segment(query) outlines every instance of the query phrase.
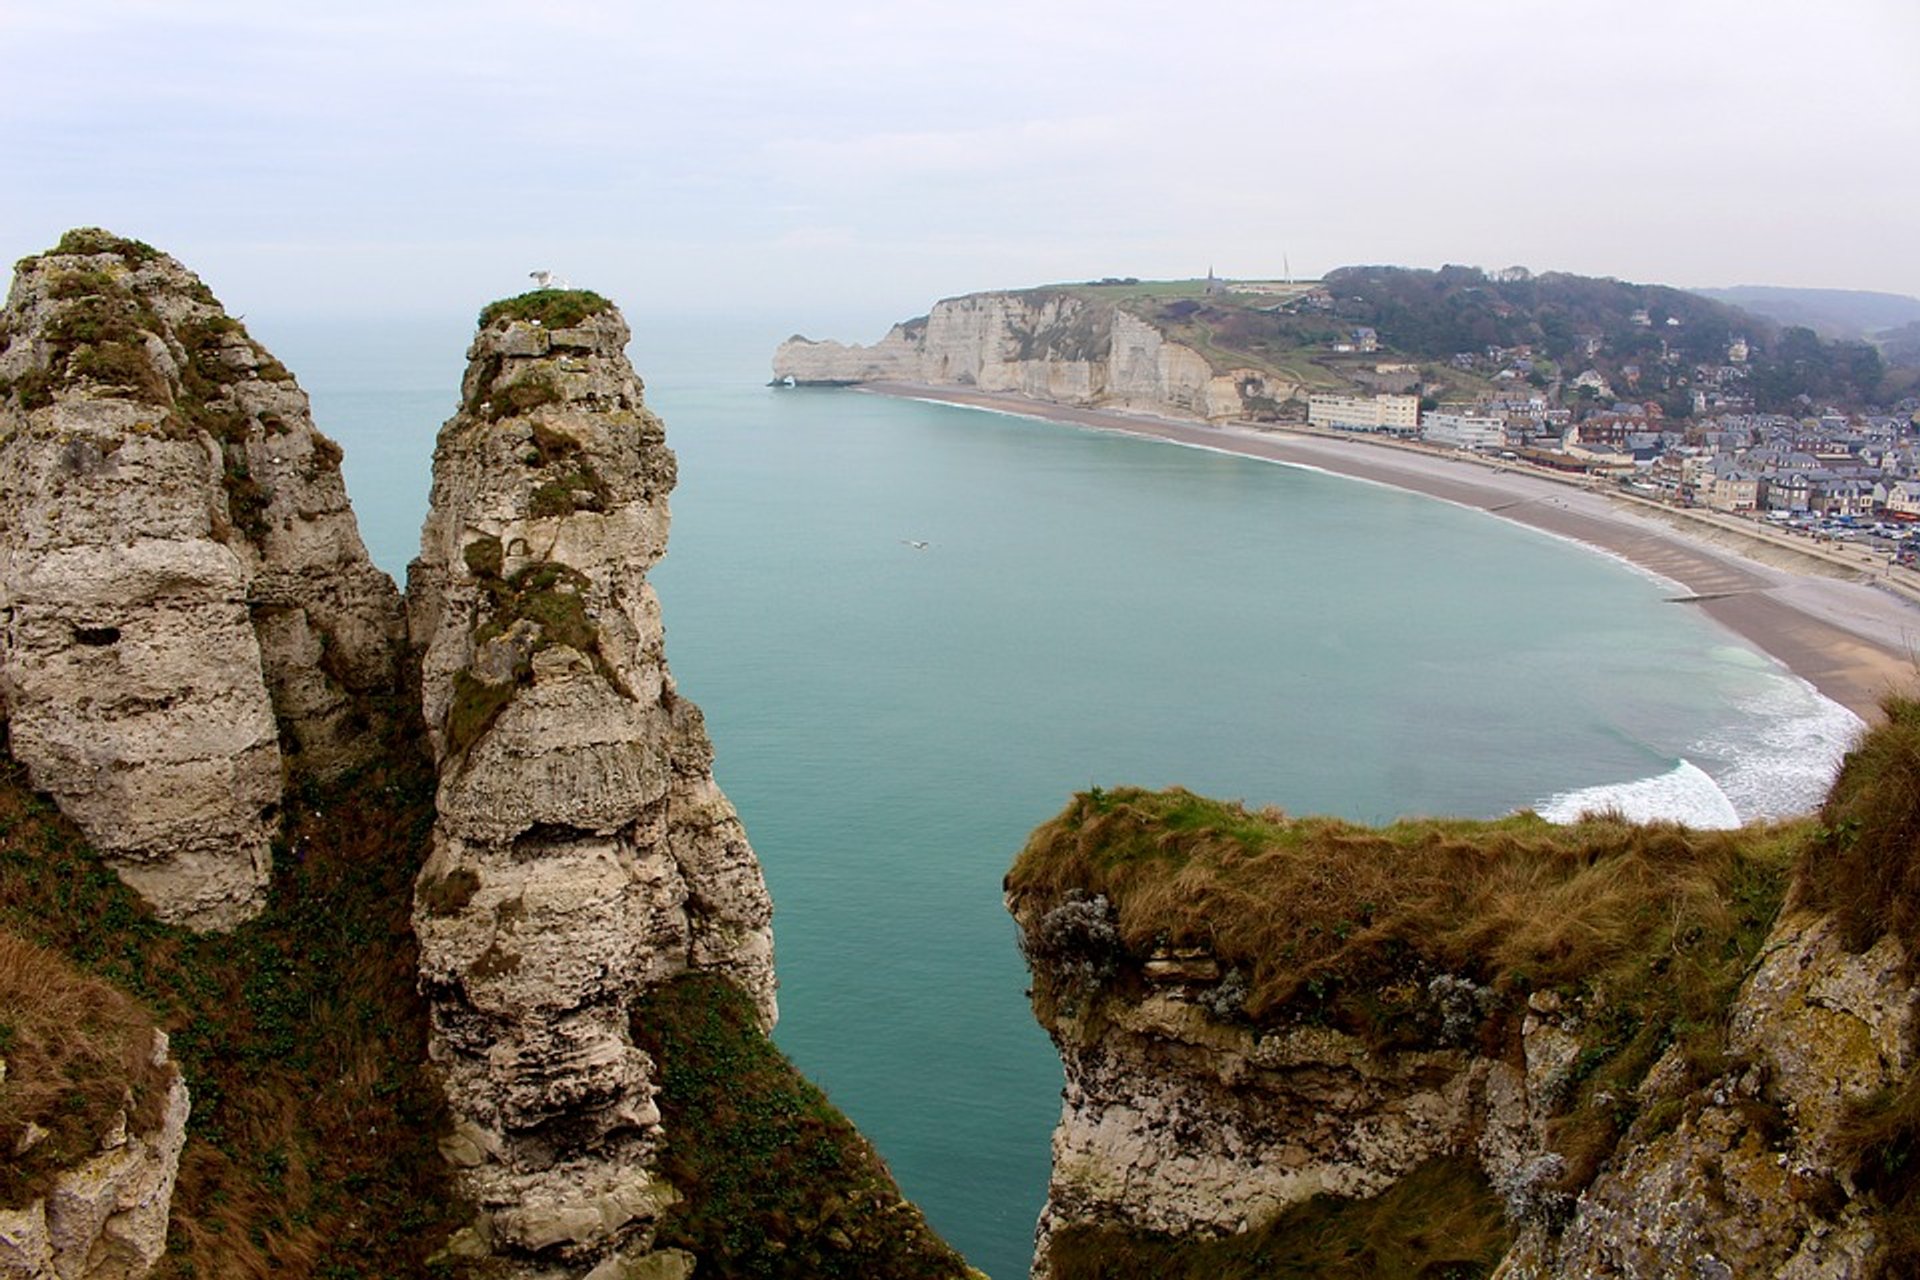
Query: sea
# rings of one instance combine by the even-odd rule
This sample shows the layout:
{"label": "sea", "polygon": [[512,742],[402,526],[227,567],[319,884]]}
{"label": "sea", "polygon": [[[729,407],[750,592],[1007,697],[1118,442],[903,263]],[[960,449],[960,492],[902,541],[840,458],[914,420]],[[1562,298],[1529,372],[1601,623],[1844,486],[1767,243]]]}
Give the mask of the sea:
{"label": "sea", "polygon": [[[1559,820],[1596,808],[1717,827],[1814,808],[1862,723],[1746,643],[1668,599],[1674,587],[1610,557],[1473,510],[1301,468],[992,412],[842,390],[768,388],[768,359],[781,323],[633,318],[632,356],[680,460],[669,553],[654,571],[677,685],[705,709],[721,784],[743,817],[775,899],[781,1048],[859,1124],[935,1227],[976,1265],[999,1280],[1026,1275],[1061,1089],[1059,1061],[1032,1018],[1001,879],[1031,830],[1089,787],[1172,786],[1297,812],[1378,822],[1409,815],[1495,816],[1528,807]],[[254,322],[251,326],[311,394],[317,423],[344,446],[346,480],[373,559],[401,583],[419,542],[434,435],[455,408],[470,318]]]}

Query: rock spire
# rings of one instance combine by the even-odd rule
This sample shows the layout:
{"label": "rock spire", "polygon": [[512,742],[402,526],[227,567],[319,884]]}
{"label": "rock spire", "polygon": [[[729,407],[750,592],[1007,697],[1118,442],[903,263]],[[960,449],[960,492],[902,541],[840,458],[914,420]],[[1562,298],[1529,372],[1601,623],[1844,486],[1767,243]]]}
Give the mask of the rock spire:
{"label": "rock spire", "polygon": [[677,1194],[654,1174],[660,1139],[655,1063],[632,1042],[631,1004],[649,987],[690,969],[719,972],[749,994],[769,1028],[774,1017],[769,898],[738,819],[711,777],[711,751],[698,708],[677,694],[666,666],[658,603],[645,575],[665,549],[675,462],[624,353],[628,326],[606,300],[582,291],[541,290],[488,307],[470,352],[460,408],[439,435],[421,554],[410,571],[410,636],[420,657],[423,709],[440,768],[434,848],[415,888],[423,988],[433,1008],[432,1055],[458,1123],[449,1151],[483,1213],[465,1247],[491,1249],[528,1275],[595,1274],[650,1256],[653,1219]]}

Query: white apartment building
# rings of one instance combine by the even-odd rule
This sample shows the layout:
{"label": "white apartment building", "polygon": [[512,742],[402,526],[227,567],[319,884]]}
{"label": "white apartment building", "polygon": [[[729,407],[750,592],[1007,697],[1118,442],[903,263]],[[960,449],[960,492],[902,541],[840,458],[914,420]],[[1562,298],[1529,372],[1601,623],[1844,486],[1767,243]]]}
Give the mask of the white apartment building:
{"label": "white apartment building", "polygon": [[1309,398],[1309,421],[1311,425],[1350,430],[1381,431],[1410,435],[1419,429],[1419,400],[1417,396],[1384,394],[1371,397],[1358,397],[1316,393]]}
{"label": "white apartment building", "polygon": [[1507,447],[1505,419],[1467,412],[1435,410],[1420,417],[1422,438],[1432,443],[1458,449],[1494,452]]}

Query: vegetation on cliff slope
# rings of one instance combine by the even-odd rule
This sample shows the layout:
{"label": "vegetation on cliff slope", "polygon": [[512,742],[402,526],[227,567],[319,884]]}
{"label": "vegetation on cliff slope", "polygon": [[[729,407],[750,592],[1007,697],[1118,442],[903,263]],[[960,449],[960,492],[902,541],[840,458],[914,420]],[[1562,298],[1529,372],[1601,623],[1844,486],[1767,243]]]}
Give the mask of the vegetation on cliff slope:
{"label": "vegetation on cliff slope", "polygon": [[[1074,899],[1105,898],[1112,908],[1118,972],[1135,967],[1157,948],[1203,948],[1246,982],[1242,1014],[1251,1021],[1307,1016],[1385,1043],[1419,1030],[1402,1023],[1423,1001],[1424,978],[1442,972],[1465,976],[1505,994],[1548,988],[1604,988],[1674,1028],[1709,1015],[1723,1003],[1779,907],[1800,825],[1712,833],[1600,816],[1562,827],[1526,813],[1491,822],[1421,819],[1373,829],[1331,818],[1297,818],[1206,799],[1183,791],[1096,790],[1075,797],[1064,813],[1036,831],[1007,878],[1007,889],[1035,917]],[[1041,962],[1035,970],[1042,983],[1053,967]]]}
{"label": "vegetation on cliff slope", "polygon": [[[1086,792],[1035,833],[1006,880],[1033,972],[1035,1010],[1058,1036],[1092,1039],[1101,1033],[1106,1000],[1133,1000],[1146,988],[1145,963],[1156,953],[1189,949],[1212,956],[1224,976],[1197,998],[1219,1018],[1261,1026],[1323,1025],[1357,1035],[1376,1049],[1472,1042],[1492,1057],[1512,1052],[1530,996],[1545,991],[1579,1003],[1582,1045],[1547,1141],[1566,1163],[1554,1189],[1569,1194],[1583,1189],[1649,1100],[1635,1090],[1661,1055],[1677,1045],[1690,1089],[1724,1068],[1725,1017],[1745,971],[1777,914],[1807,822],[1714,833],[1599,816],[1563,828],[1526,813],[1491,822],[1426,819],[1369,828],[1329,818],[1296,819],[1191,795],[1130,789]],[[1434,993],[1451,983],[1477,993],[1465,1019]]]}
{"label": "vegetation on cliff slope", "polygon": [[154,1273],[159,1278],[314,1276],[335,1280],[428,1275],[427,1259],[466,1216],[434,1140],[443,1127],[440,1092],[425,1070],[425,1011],[415,992],[414,946],[409,921],[411,886],[431,821],[432,777],[425,760],[402,740],[382,764],[330,785],[294,781],[268,908],[262,916],[226,935],[199,935],[157,922],[10,760],[0,767],[0,929],[65,956],[81,969],[137,999],[169,1033],[193,1100],[167,1252]]}
{"label": "vegetation on cliff slope", "polygon": [[916,1207],[905,1201],[877,1154],[819,1090],[806,1081],[758,1029],[752,1002],[722,978],[688,974],[650,993],[633,1012],[633,1038],[663,1066],[661,1109],[668,1138],[664,1172],[685,1197],[662,1222],[660,1241],[697,1254],[702,1276],[775,1280],[844,1277],[851,1280],[945,1280],[969,1274],[963,1261],[928,1228]]}
{"label": "vegetation on cliff slope", "polygon": [[1391,1280],[1470,1280],[1490,1274],[1511,1245],[1512,1236],[1499,1198],[1470,1160],[1452,1157],[1423,1164],[1376,1198],[1360,1201],[1318,1195],[1251,1231],[1217,1240],[1193,1241],[1150,1232],[1128,1233],[1079,1223],[1054,1231],[1048,1256],[1054,1280]]}
{"label": "vegetation on cliff slope", "polygon": [[[1823,807],[1796,876],[1795,895],[1804,905],[1838,915],[1850,946],[1863,950],[1890,932],[1902,942],[1910,968],[1920,959],[1920,701],[1895,697],[1883,704],[1888,718],[1847,757]],[[1885,1275],[1920,1274],[1920,1075],[1901,1088],[1887,1090],[1854,1107],[1840,1133],[1841,1156],[1859,1187],[1878,1198],[1883,1207]]]}
{"label": "vegetation on cliff slope", "polygon": [[58,954],[7,933],[0,933],[0,1138],[0,1150],[10,1154],[0,1165],[0,1207],[21,1207],[46,1192],[54,1176],[91,1156],[116,1120],[124,1118],[133,1133],[151,1133],[158,1123],[173,1069],[154,1063],[155,1020],[136,1002],[104,981],[81,972]]}

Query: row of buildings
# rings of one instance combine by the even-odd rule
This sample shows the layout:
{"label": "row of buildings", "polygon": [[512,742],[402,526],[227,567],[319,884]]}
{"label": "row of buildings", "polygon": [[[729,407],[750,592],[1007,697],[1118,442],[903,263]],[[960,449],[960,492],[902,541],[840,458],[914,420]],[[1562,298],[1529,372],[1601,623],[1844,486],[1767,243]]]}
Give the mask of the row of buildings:
{"label": "row of buildings", "polygon": [[1414,395],[1313,395],[1309,402],[1309,424],[1330,429],[1389,434],[1442,447],[1494,454],[1555,469],[1617,479],[1641,491],[1679,503],[1731,512],[1920,520],[1920,401],[1899,405],[1891,415],[1825,413],[1808,417],[1728,412],[1682,424],[1665,422],[1657,405],[1620,403],[1573,423],[1569,411],[1549,408],[1543,396],[1518,394],[1422,411]]}

